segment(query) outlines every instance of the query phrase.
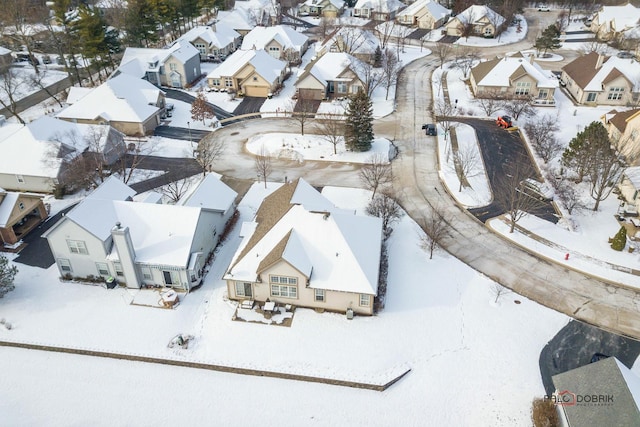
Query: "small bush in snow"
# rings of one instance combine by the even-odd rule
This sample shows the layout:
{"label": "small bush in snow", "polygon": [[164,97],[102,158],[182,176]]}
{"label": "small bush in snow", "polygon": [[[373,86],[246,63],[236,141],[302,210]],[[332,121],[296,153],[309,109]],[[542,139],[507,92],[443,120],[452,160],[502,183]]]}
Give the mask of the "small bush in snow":
{"label": "small bush in snow", "polygon": [[627,234],[626,230],[624,226],[622,226],[618,232],[614,237],[611,243],[611,248],[617,251],[622,251],[624,248],[626,244],[626,238]]}

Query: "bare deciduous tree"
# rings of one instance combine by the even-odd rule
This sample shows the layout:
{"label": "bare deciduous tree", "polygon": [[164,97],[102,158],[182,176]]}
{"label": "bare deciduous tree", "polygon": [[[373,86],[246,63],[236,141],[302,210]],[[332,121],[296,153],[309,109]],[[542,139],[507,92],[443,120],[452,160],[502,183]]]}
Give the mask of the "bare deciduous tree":
{"label": "bare deciduous tree", "polygon": [[421,224],[426,235],[420,237],[420,246],[425,250],[429,250],[429,259],[432,259],[434,251],[437,247],[441,246],[443,241],[447,237],[448,230],[451,226],[451,219],[447,216],[442,208],[438,206],[434,206],[428,217],[422,219]]}
{"label": "bare deciduous tree", "polygon": [[271,156],[270,154],[264,145],[262,145],[258,153],[255,157],[254,164],[255,170],[259,178],[263,180],[265,188],[267,188],[267,179],[272,171]]}
{"label": "bare deciduous tree", "polygon": [[372,156],[368,159],[367,163],[362,166],[359,172],[359,176],[362,183],[367,189],[373,191],[372,198],[375,198],[376,192],[380,189],[393,182],[393,174],[391,164],[385,160],[381,154],[377,153]]}
{"label": "bare deciduous tree", "polygon": [[456,52],[455,61],[455,66],[462,71],[465,79],[468,79],[470,71],[473,66],[480,58],[480,54],[478,49],[474,47],[470,46],[463,46],[457,48]]}
{"label": "bare deciduous tree", "polygon": [[574,183],[566,179],[556,180],[554,187],[556,196],[570,215],[577,209],[583,208],[584,206],[581,201],[579,193],[576,191]]}
{"label": "bare deciduous tree", "polygon": [[564,149],[554,134],[559,130],[558,123],[558,117],[547,114],[525,124],[524,129],[534,150],[546,164],[554,158]]}
{"label": "bare deciduous tree", "polygon": [[297,101],[291,110],[292,110],[292,119],[296,121],[300,126],[301,131],[301,135],[304,135],[305,129],[305,125],[314,118],[315,114],[315,110],[313,101],[307,98],[300,97]]}
{"label": "bare deciduous tree", "polygon": [[609,46],[605,43],[602,42],[595,38],[591,41],[583,43],[579,50],[582,54],[586,55],[592,52],[597,53],[601,55],[608,55],[610,51]]}
{"label": "bare deciduous tree", "polygon": [[449,59],[453,52],[453,45],[449,43],[436,42],[434,47],[432,50],[433,52],[439,60],[440,68],[443,68],[443,64]]}
{"label": "bare deciduous tree", "polygon": [[453,155],[453,159],[456,172],[459,178],[459,192],[461,192],[464,184],[468,185],[468,179],[482,174],[484,170],[481,159],[478,152],[468,145],[465,145],[454,151]]}
{"label": "bare deciduous tree", "polygon": [[477,105],[482,109],[486,116],[491,116],[498,111],[502,109],[505,105],[505,100],[503,96],[497,91],[485,91],[477,95],[477,98],[473,102]]}
{"label": "bare deciduous tree", "polygon": [[0,104],[19,120],[18,121],[22,124],[26,124],[17,111],[17,104],[18,98],[23,91],[24,90],[29,87],[29,83],[24,74],[17,70],[12,68],[8,66],[0,66]]}
{"label": "bare deciduous tree", "polygon": [[359,61],[353,65],[356,71],[362,80],[364,87],[365,92],[370,99],[374,90],[381,84],[382,80],[382,75],[373,65],[363,61]]}
{"label": "bare deciduous tree", "polygon": [[344,141],[344,133],[345,129],[344,124],[344,117],[335,111],[334,113],[325,114],[320,117],[316,124],[316,128],[323,139],[332,144],[334,153],[337,154],[337,146],[339,143]]}
{"label": "bare deciduous tree", "polygon": [[383,52],[382,65],[382,75],[383,82],[386,92],[385,100],[389,99],[388,98],[390,87],[396,84],[400,72],[402,68],[402,64],[395,52],[391,49],[386,48]]}
{"label": "bare deciduous tree", "polygon": [[370,215],[378,217],[382,220],[383,231],[384,239],[388,238],[392,231],[391,225],[402,217],[403,211],[390,193],[386,192],[382,192],[378,194],[371,200],[366,208],[366,213]]}
{"label": "bare deciduous tree", "polygon": [[175,173],[169,172],[169,176],[171,180],[170,183],[160,188],[160,192],[165,196],[170,199],[172,203],[176,203],[181,200],[191,187],[192,183],[191,177],[187,177],[180,179],[175,180]]}
{"label": "bare deciduous tree", "polygon": [[40,73],[32,74],[28,74],[29,86],[36,88],[45,92],[49,97],[53,98],[60,107],[64,107],[61,99],[59,99],[58,94],[53,92],[45,79],[48,75],[48,69],[43,69]]}
{"label": "bare deciduous tree", "polygon": [[203,170],[203,177],[210,170],[214,162],[221,158],[225,147],[224,140],[214,134],[209,134],[199,142],[197,147],[194,151],[194,158]]}
{"label": "bare deciduous tree", "polygon": [[452,126],[453,119],[457,113],[455,106],[448,102],[443,100],[438,100],[435,104],[435,108],[436,118],[438,123],[443,130],[444,134],[446,139],[448,135]]}
{"label": "bare deciduous tree", "polygon": [[136,171],[140,169],[147,157],[153,155],[156,151],[156,146],[148,138],[139,138],[136,142],[128,141],[126,155],[122,156],[121,160],[114,165],[113,172],[119,176],[124,183],[128,183],[131,179]]}
{"label": "bare deciduous tree", "polygon": [[316,28],[316,32],[321,39],[323,39],[333,31],[335,30],[336,26],[336,18],[326,17],[323,16],[320,20],[320,24]]}
{"label": "bare deciduous tree", "polygon": [[509,289],[504,287],[498,283],[497,282],[493,282],[491,289],[492,292],[495,297],[494,303],[497,303],[500,298],[504,295],[513,292]]}
{"label": "bare deciduous tree", "polygon": [[389,42],[393,35],[394,35],[395,31],[397,25],[395,20],[387,20],[382,23],[376,27],[381,48],[384,52],[388,48]]}
{"label": "bare deciduous tree", "polygon": [[536,111],[531,104],[532,100],[531,96],[520,95],[509,98],[506,102],[503,107],[504,110],[511,114],[514,119],[518,120],[520,116],[530,117],[535,115]]}

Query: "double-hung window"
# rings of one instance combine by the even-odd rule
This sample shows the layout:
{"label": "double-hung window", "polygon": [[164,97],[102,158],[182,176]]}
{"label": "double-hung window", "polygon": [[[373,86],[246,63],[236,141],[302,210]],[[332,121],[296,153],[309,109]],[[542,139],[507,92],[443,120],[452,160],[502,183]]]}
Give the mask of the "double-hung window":
{"label": "double-hung window", "polygon": [[531,82],[517,82],[516,84],[515,95],[520,96],[528,95],[531,89]]}
{"label": "double-hung window", "polygon": [[271,292],[271,296],[276,297],[293,298],[297,298],[297,278],[293,277],[281,276],[275,276],[270,276]]}
{"label": "double-hung window", "polygon": [[624,92],[624,88],[622,87],[611,87],[609,90],[607,99],[610,100],[621,100],[623,96]]}
{"label": "double-hung window", "polygon": [[84,241],[68,240],[67,241],[68,247],[70,252],[76,254],[81,254],[88,255],[88,251],[86,245]]}
{"label": "double-hung window", "polygon": [[369,307],[371,302],[371,296],[367,294],[360,294],[360,300],[359,305],[365,307]]}

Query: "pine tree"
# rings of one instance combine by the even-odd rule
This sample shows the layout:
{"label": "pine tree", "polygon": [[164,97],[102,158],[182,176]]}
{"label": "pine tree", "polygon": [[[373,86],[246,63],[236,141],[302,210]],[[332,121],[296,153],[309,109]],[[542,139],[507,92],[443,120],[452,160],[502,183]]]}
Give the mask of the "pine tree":
{"label": "pine tree", "polygon": [[9,265],[9,261],[4,255],[0,254],[0,298],[2,298],[5,294],[14,289],[14,278],[18,271],[16,266]]}
{"label": "pine tree", "polygon": [[158,40],[156,29],[158,21],[155,9],[149,0],[129,0],[128,3],[126,20],[126,32],[129,46],[146,47],[150,47],[150,45]]}
{"label": "pine tree", "polygon": [[554,23],[545,29],[540,37],[536,39],[534,47],[544,55],[550,50],[555,50],[561,47],[560,36],[560,32],[558,28]]}
{"label": "pine tree", "polygon": [[346,110],[345,133],[345,141],[347,146],[350,150],[362,152],[370,150],[374,136],[373,129],[373,110],[372,103],[368,95],[363,91],[358,91],[356,94],[351,96]]}
{"label": "pine tree", "polygon": [[580,132],[570,141],[569,145],[562,154],[562,164],[566,167],[573,169],[577,175],[577,182],[581,182],[588,173],[590,168],[597,157],[599,148],[603,147],[610,148],[610,142],[607,131],[604,127],[601,122],[593,122]]}
{"label": "pine tree", "polygon": [[626,230],[624,226],[622,226],[612,240],[611,244],[611,248],[617,251],[621,251],[625,248],[626,244],[626,238],[627,234]]}

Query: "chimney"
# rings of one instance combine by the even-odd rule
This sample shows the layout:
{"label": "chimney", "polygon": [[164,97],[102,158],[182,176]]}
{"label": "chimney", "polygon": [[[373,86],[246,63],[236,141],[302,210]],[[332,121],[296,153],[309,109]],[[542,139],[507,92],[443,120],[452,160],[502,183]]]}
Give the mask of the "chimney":
{"label": "chimney", "polygon": [[597,59],[595,67],[597,69],[601,68],[603,64],[605,59],[604,55],[597,53],[598,56]]}
{"label": "chimney", "polygon": [[140,288],[140,283],[135,262],[136,255],[128,227],[122,227],[121,223],[118,221],[111,231],[113,241],[123,272],[125,281],[128,288]]}

